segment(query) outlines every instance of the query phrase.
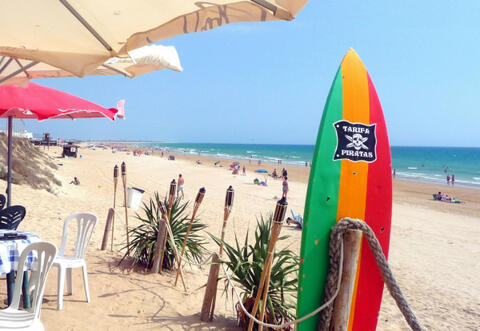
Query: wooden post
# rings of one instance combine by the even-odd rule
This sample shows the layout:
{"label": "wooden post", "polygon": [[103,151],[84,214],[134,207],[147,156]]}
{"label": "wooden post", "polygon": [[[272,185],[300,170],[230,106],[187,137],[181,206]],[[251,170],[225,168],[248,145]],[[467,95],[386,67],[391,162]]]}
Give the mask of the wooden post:
{"label": "wooden post", "polygon": [[[115,165],[114,170],[114,175],[113,173],[114,181],[114,189],[113,206],[113,210],[115,211],[116,205],[116,195],[118,180],[118,167],[119,166]],[[113,214],[112,222],[111,241],[111,251],[113,251],[114,234],[115,218],[115,212]]]}
{"label": "wooden post", "polygon": [[202,307],[200,318],[203,321],[213,321],[213,316],[217,287],[219,271],[220,266],[217,262],[219,261],[219,256],[217,253],[213,253],[212,259],[212,263],[210,267],[209,275],[204,297]]}
{"label": "wooden post", "polygon": [[199,191],[196,198],[194,205],[192,216],[185,236],[184,239],[181,252],[179,258],[176,277],[175,279],[174,286],[176,286],[181,268],[181,263],[185,249],[187,240],[194,220],[199,207],[200,207],[202,201],[206,192],[205,188],[203,186]]}
{"label": "wooden post", "polygon": [[122,162],[121,167],[122,179],[124,191],[124,198],[125,218],[126,228],[127,248],[127,254],[130,255],[129,233],[128,230],[128,214],[127,199],[126,186],[127,188],[126,179],[126,166],[125,162]]}
{"label": "wooden post", "polygon": [[[209,283],[211,276],[216,281],[211,284],[207,283],[207,287],[205,293],[204,302],[202,306],[201,319],[203,321],[211,321],[213,320],[218,284],[218,277],[219,265],[215,268],[211,268],[216,265],[212,265],[210,269],[210,273],[216,273],[213,275],[209,275]],[[231,185],[228,187],[226,194],[224,210],[224,219],[222,227],[221,235],[221,239],[219,252],[219,256],[221,256],[223,252],[223,243],[225,235],[227,222],[233,205],[234,195],[234,191]],[[211,296],[210,292],[213,292],[213,296]],[[215,288],[209,288],[209,286],[213,287]],[[203,311],[207,309],[209,311]]]}
{"label": "wooden post", "polygon": [[349,317],[352,301],[355,282],[359,258],[362,239],[362,232],[358,230],[347,230],[344,236],[344,249],[343,272],[339,291],[334,303],[333,315],[332,320],[333,330],[338,331],[346,331],[348,328]]}
{"label": "wooden post", "polygon": [[[288,204],[284,196],[282,199],[278,201],[273,219],[269,244],[267,254],[265,261],[264,268],[262,272],[258,290],[257,295],[255,299],[253,308],[251,312],[252,316],[256,316],[262,294],[265,289],[265,294],[263,294],[263,304],[259,321],[263,321],[268,293],[270,277],[271,265],[273,261],[273,256],[274,248],[279,236],[285,215]],[[254,323],[253,319],[250,319],[248,329],[248,331],[252,331]],[[263,330],[263,326],[261,324],[259,327],[259,331]]]}
{"label": "wooden post", "polygon": [[153,267],[152,269],[153,273],[159,273],[160,269],[160,257],[162,253],[162,250],[161,252],[163,246],[164,238],[167,232],[166,221],[162,219],[158,219],[158,227],[157,240],[155,246],[155,250],[153,263]]}
{"label": "wooden post", "polygon": [[[175,181],[175,179],[174,178],[170,184],[169,197],[168,217],[166,219],[167,222],[170,223],[171,213],[177,185]],[[160,273],[163,269],[163,263],[165,252],[167,240],[167,236],[165,236],[163,244],[162,252],[160,260]]]}
{"label": "wooden post", "polygon": [[105,250],[108,243],[108,239],[110,232],[111,226],[112,228],[112,223],[114,216],[114,211],[111,207],[108,212],[104,233],[101,246],[101,250]]}

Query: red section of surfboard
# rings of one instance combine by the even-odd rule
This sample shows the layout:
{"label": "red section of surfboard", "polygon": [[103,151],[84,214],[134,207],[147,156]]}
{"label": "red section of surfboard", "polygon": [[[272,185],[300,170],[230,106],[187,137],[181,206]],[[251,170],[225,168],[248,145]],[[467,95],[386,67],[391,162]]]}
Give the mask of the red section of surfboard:
{"label": "red section of surfboard", "polygon": [[[376,123],[377,161],[369,164],[365,217],[365,220],[373,230],[383,249],[384,254],[388,257],[391,221],[392,195],[391,158],[386,126],[382,111],[381,105],[374,86],[368,73],[370,113],[370,123]],[[379,311],[383,292],[383,281],[374,257],[364,237],[362,244],[362,249],[353,325],[352,331],[372,331],[376,329],[378,317],[371,314],[372,311]]]}

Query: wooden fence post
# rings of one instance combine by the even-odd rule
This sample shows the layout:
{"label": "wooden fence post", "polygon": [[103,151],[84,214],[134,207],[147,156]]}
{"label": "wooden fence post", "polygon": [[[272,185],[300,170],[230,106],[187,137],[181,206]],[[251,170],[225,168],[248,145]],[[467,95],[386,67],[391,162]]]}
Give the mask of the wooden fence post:
{"label": "wooden fence post", "polygon": [[115,213],[113,208],[109,208],[109,209],[106,222],[105,227],[103,238],[101,246],[101,250],[105,250],[108,243],[108,238],[113,225],[113,223],[114,213]]}
{"label": "wooden fence post", "polygon": [[160,263],[161,259],[161,255],[165,254],[162,250],[167,231],[167,228],[166,221],[162,219],[159,219],[158,229],[157,240],[155,246],[155,251],[154,256],[153,265],[152,269],[153,273],[159,273],[161,268]]}
{"label": "wooden fence post", "polygon": [[333,330],[338,331],[344,331],[348,330],[349,317],[355,282],[362,239],[362,232],[358,230],[347,230],[344,236],[344,249],[343,272],[339,291],[334,303],[332,322]]}
{"label": "wooden fence post", "polygon": [[220,264],[218,264],[219,256],[215,251],[212,255],[212,263],[210,267],[209,275],[204,298],[202,306],[201,315],[200,317],[202,321],[212,321],[214,312],[213,309],[215,302],[217,287],[217,283],[219,272]]}

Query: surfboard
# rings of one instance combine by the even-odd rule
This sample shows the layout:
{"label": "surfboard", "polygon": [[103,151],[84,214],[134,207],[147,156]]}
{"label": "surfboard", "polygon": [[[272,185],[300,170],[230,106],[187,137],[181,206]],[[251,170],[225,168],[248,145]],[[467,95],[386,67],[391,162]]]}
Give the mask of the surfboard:
{"label": "surfboard", "polygon": [[[388,256],[390,234],[392,199],[392,180],[390,147],[382,109],[375,88],[365,67],[354,50],[350,49],[342,60],[330,90],[323,113],[316,144],[308,186],[305,208],[300,256],[301,260],[298,288],[297,317],[303,317],[320,306],[329,263],[328,249],[330,232],[335,223],[345,217],[362,219],[373,229],[383,249],[385,256]],[[383,291],[383,282],[374,258],[364,237],[362,241],[352,300],[348,330],[361,331],[375,330]],[[299,324],[298,331],[311,331],[316,330],[318,314]]]}

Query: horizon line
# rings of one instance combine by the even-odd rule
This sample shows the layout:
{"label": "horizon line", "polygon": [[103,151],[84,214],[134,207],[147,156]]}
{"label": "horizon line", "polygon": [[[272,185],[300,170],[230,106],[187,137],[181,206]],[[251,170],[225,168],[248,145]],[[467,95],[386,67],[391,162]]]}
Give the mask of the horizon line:
{"label": "horizon line", "polygon": [[[133,140],[115,139],[111,140],[91,139],[88,140],[84,139],[61,139],[64,140],[72,140],[84,142],[105,142],[128,143],[149,143],[172,144],[205,144],[228,145],[263,145],[286,146],[314,146],[317,144],[294,143],[290,144],[268,143],[241,143],[237,142],[233,143],[203,142],[171,142],[151,140]],[[480,149],[480,147],[470,146],[438,146],[416,145],[390,145],[390,147],[411,147],[434,148],[467,148]]]}

